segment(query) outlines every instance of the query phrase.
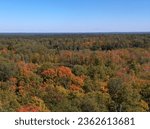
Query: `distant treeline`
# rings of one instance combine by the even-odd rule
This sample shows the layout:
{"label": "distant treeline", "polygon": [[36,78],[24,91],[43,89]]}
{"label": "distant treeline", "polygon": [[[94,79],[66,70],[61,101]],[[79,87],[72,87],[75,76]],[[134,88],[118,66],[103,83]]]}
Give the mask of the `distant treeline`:
{"label": "distant treeline", "polygon": [[29,34],[25,35],[22,34],[21,36],[13,35],[8,35],[10,36],[4,35],[0,35],[0,41],[3,45],[1,47],[4,45],[10,49],[12,49],[17,44],[11,44],[14,43],[27,43],[25,44],[31,43],[37,45],[42,45],[50,49],[65,50],[77,50],[77,51],[86,49],[95,50],[110,50],[124,48],[135,48],[139,47],[142,48],[146,48],[150,46],[150,34],[51,34],[50,36],[45,34],[41,35],[40,34],[34,35],[35,34],[27,35]]}

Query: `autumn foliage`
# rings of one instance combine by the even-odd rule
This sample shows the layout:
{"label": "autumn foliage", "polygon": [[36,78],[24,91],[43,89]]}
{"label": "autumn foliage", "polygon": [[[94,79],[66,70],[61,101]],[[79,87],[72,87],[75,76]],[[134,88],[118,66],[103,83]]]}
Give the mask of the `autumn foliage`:
{"label": "autumn foliage", "polygon": [[140,112],[150,111],[150,38],[150,34],[73,34],[59,34],[57,35],[20,35],[12,36],[6,35],[4,36],[0,35],[0,111],[34,112],[64,111],[75,112],[89,111],[96,112],[128,112],[133,111]]}

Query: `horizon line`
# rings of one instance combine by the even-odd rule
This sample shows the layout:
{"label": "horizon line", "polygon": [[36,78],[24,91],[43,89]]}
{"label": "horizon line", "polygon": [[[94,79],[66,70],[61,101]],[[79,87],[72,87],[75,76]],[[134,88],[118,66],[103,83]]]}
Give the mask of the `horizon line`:
{"label": "horizon line", "polygon": [[0,34],[37,34],[35,33],[40,34],[40,33],[43,34],[56,34],[54,33],[58,34],[56,33],[60,34],[63,33],[61,34],[65,33],[69,33],[73,34],[78,33],[76,34],[81,33],[150,33],[150,31],[112,31],[104,32],[106,31],[102,32],[96,32],[90,31],[92,32],[88,31],[90,32],[0,32]]}

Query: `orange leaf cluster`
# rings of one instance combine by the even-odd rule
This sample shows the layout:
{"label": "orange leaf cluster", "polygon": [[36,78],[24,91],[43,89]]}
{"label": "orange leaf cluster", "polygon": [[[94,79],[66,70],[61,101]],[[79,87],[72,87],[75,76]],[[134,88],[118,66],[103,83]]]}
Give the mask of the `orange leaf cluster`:
{"label": "orange leaf cluster", "polygon": [[73,84],[70,86],[70,90],[73,91],[81,91],[81,90],[80,86],[77,86]]}
{"label": "orange leaf cluster", "polygon": [[54,79],[54,77],[59,78],[69,78],[72,83],[73,84],[80,87],[84,85],[84,78],[86,77],[83,77],[75,76],[72,72],[70,68],[63,66],[61,66],[57,68],[53,68],[52,70],[52,68],[45,70],[41,73],[43,76],[48,77],[48,80],[50,76],[51,79]]}
{"label": "orange leaf cluster", "polygon": [[31,63],[27,64],[25,62],[21,61],[19,63],[18,61],[18,66],[20,69],[20,70],[23,75],[28,76],[32,75],[33,72],[36,68],[37,70],[37,65]]}
{"label": "orange leaf cluster", "polygon": [[44,70],[41,74],[45,76],[52,76],[56,74],[56,71],[53,69],[47,69],[49,70]]}
{"label": "orange leaf cluster", "polygon": [[1,50],[0,53],[1,54],[7,54],[8,53],[8,49],[5,48]]}
{"label": "orange leaf cluster", "polygon": [[53,68],[45,70],[41,73],[41,74],[45,76],[56,76],[56,75],[60,77],[71,77],[73,75],[70,68],[64,66],[60,66],[60,67],[52,69]]}
{"label": "orange leaf cluster", "polygon": [[73,75],[72,72],[70,68],[63,66],[61,66],[57,68],[57,72],[59,77],[71,77]]}
{"label": "orange leaf cluster", "polygon": [[127,67],[125,68],[123,68],[116,72],[116,76],[120,77],[124,76],[128,71],[129,73],[129,68]]}
{"label": "orange leaf cluster", "polygon": [[39,112],[40,110],[40,108],[34,105],[26,105],[24,106],[22,106],[19,110],[18,108],[17,112]]}
{"label": "orange leaf cluster", "polygon": [[150,65],[145,65],[143,69],[144,69],[144,71],[150,72]]}
{"label": "orange leaf cluster", "polygon": [[17,82],[17,78],[13,77],[9,78],[9,80],[12,84],[16,84]]}
{"label": "orange leaf cluster", "polygon": [[84,85],[84,81],[81,77],[75,76],[73,76],[72,79],[73,83],[78,85],[83,86]]}

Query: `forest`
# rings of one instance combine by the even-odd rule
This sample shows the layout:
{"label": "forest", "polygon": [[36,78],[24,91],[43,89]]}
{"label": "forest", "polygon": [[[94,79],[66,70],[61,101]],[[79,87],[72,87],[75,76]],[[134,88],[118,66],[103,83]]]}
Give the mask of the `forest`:
{"label": "forest", "polygon": [[150,33],[128,34],[100,34],[96,33],[92,34],[69,34],[0,34],[0,112],[149,112],[150,110]]}

